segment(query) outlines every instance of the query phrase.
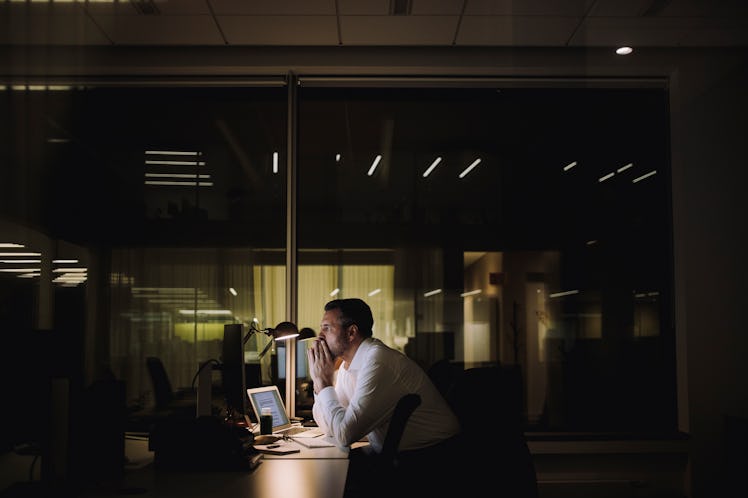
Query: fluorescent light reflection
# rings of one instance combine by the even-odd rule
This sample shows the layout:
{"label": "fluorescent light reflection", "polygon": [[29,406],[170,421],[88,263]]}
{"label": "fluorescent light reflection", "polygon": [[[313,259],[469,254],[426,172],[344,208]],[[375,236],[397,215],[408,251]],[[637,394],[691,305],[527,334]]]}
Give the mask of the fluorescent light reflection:
{"label": "fluorescent light reflection", "polygon": [[442,289],[434,289],[436,290],[429,291],[424,293],[423,296],[425,297],[429,297],[438,294],[442,292]]}
{"label": "fluorescent light reflection", "polygon": [[458,176],[459,178],[463,178],[468,174],[482,161],[479,157]]}
{"label": "fluorescent light reflection", "polygon": [[208,174],[199,174],[201,175],[189,174],[157,173],[145,173],[145,177],[152,178],[175,178],[196,179],[194,178],[203,179],[210,179],[212,175]]}
{"label": "fluorescent light reflection", "polygon": [[617,173],[620,173],[624,171],[633,167],[633,163],[629,163],[617,169]]}
{"label": "fluorescent light reflection", "polygon": [[378,288],[371,291],[367,294],[370,298],[371,297],[375,295],[380,293],[381,292],[381,288]]}
{"label": "fluorescent light reflection", "polygon": [[41,256],[41,253],[31,252],[16,252],[18,253],[10,252],[0,252],[0,257],[11,257],[15,256],[30,257],[36,257]]}
{"label": "fluorescent light reflection", "polygon": [[632,180],[632,183],[636,183],[647,178],[652,176],[656,174],[658,172],[655,170],[652,171],[643,175]]}
{"label": "fluorescent light reflection", "polygon": [[605,181],[609,179],[615,175],[615,172],[612,172],[600,178],[599,177],[598,182],[602,182]]}
{"label": "fluorescent light reflection", "polygon": [[144,164],[157,165],[175,165],[198,166],[204,166],[206,162],[202,161],[186,161],[164,160],[146,160]]}
{"label": "fluorescent light reflection", "polygon": [[278,173],[279,165],[279,157],[278,152],[273,152],[273,173],[276,174]]}
{"label": "fluorescent light reflection", "polygon": [[570,163],[563,167],[563,171],[567,171],[576,166],[577,165],[577,161],[574,161]]}
{"label": "fluorescent light reflection", "polygon": [[71,90],[71,87],[66,85],[11,85],[10,88],[15,91],[43,91],[47,90],[50,91],[62,91]]}
{"label": "fluorescent light reflection", "polygon": [[335,160],[338,164],[341,160],[341,153],[340,155],[339,153],[335,155]]}
{"label": "fluorescent light reflection", "polygon": [[555,293],[553,293],[549,294],[549,297],[554,298],[577,294],[579,293],[579,290],[568,290],[570,291],[566,291]]}
{"label": "fluorescent light reflection", "polygon": [[197,310],[197,311],[189,309],[185,309],[177,311],[181,314],[186,315],[213,315],[215,316],[232,315],[231,310]]}
{"label": "fluorescent light reflection", "polygon": [[238,294],[236,290],[232,287],[231,286],[228,290],[233,296],[237,296]]}
{"label": "fluorescent light reflection", "polygon": [[329,295],[332,297],[337,295],[340,291],[340,289],[338,288],[336,288],[332,291],[331,291]]}
{"label": "fluorescent light reflection", "polygon": [[437,157],[423,174],[422,176],[425,178],[429,175],[442,160],[442,158],[441,157]]}
{"label": "fluorescent light reflection", "polygon": [[187,182],[165,181],[158,181],[152,180],[154,181],[145,181],[144,184],[147,185],[175,186],[194,186],[209,187],[213,186],[213,182]]}
{"label": "fluorescent light reflection", "polygon": [[151,150],[146,150],[144,154],[151,155],[163,155],[186,156],[196,156],[200,153],[196,151],[173,151]]}
{"label": "fluorescent light reflection", "polygon": [[[196,290],[193,288],[180,288],[158,287],[136,287],[132,288],[132,293],[147,292],[152,292],[168,294],[193,294]],[[202,293],[200,290],[198,293]]]}
{"label": "fluorescent light reflection", "polygon": [[24,248],[25,246],[20,244],[14,243],[0,243],[0,248]]}
{"label": "fluorescent light reflection", "polygon": [[627,46],[623,46],[616,49],[616,54],[621,55],[628,55],[632,53],[633,49]]}
{"label": "fluorescent light reflection", "polygon": [[476,289],[476,290],[465,292],[460,294],[461,297],[466,297],[476,295],[482,293],[482,290],[480,289]]}
{"label": "fluorescent light reflection", "polygon": [[382,156],[381,155],[377,155],[374,160],[370,168],[367,173],[368,176],[372,176],[374,172],[382,158]]}
{"label": "fluorescent light reflection", "polygon": [[82,282],[86,280],[88,276],[81,274],[63,274],[52,280],[55,282]]}
{"label": "fluorescent light reflection", "polygon": [[0,260],[0,263],[13,263],[17,264],[21,263],[26,264],[41,263],[41,260],[35,259],[19,259],[15,260]]}

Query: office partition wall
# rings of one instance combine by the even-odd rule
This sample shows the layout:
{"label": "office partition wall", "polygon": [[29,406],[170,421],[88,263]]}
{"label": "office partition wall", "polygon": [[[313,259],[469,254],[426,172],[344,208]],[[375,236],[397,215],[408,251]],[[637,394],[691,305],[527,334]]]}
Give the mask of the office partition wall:
{"label": "office partition wall", "polygon": [[[522,371],[525,421],[529,431],[667,431],[676,429],[669,146],[667,92],[663,85],[551,83],[529,87],[498,80],[434,82],[323,81],[301,77],[293,99],[283,77],[262,85],[231,82],[190,85],[76,84],[61,88],[6,88],[2,95],[2,238],[12,252],[40,253],[23,273],[22,263],[2,261],[3,325],[21,321],[27,329],[71,326],[85,329],[81,370],[89,380],[105,368],[126,382],[129,405],[148,406],[153,393],[145,368],[145,356],[161,356],[174,387],[189,387],[199,364],[219,356],[222,324],[255,321],[266,328],[289,318],[289,302],[299,326],[317,329],[325,302],[336,297],[362,297],[375,314],[375,336],[417,360],[427,370],[442,360],[466,367],[494,363],[517,366]],[[247,342],[246,361],[260,365],[260,383],[293,383],[299,409],[311,403],[303,366],[289,377],[278,373],[278,346],[259,359],[267,339],[257,334]],[[59,305],[73,299],[83,312],[67,313]]]}

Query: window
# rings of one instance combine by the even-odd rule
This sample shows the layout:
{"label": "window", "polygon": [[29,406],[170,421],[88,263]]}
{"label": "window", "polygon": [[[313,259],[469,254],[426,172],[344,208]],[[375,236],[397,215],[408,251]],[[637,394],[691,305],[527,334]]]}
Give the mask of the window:
{"label": "window", "polygon": [[[298,326],[317,329],[325,302],[336,297],[362,297],[375,312],[375,335],[418,361],[426,369],[442,358],[468,366],[489,363],[517,365],[522,371],[527,430],[590,431],[674,430],[676,426],[670,194],[667,92],[662,88],[366,88],[325,88],[303,83],[298,90],[297,167]],[[8,90],[2,95],[0,121],[4,167],[0,184],[2,243],[25,243],[48,261],[47,272],[22,280],[11,272],[0,272],[3,310],[21,303],[21,321],[86,328],[86,375],[102,363],[127,382],[128,403],[148,403],[151,390],[144,357],[161,356],[175,388],[189,386],[200,363],[219,355],[222,324],[257,321],[270,328],[286,318],[287,88],[78,86],[56,91]],[[259,383],[278,383],[285,356],[277,344],[261,359],[268,338],[256,334],[247,343],[246,360],[259,367]],[[42,298],[58,259],[76,259],[88,270],[71,298],[58,283],[52,299]],[[299,355],[297,393],[308,387],[303,355]],[[86,312],[67,312],[71,299]],[[299,395],[296,400],[302,410],[310,397]]]}

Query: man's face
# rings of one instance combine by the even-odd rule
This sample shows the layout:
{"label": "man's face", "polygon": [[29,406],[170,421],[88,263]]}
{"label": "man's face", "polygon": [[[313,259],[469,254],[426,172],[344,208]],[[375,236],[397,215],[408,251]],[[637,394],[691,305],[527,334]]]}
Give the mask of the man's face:
{"label": "man's face", "polygon": [[340,357],[345,351],[348,344],[346,328],[341,327],[340,316],[341,312],[338,308],[333,310],[325,311],[320,324],[319,338],[325,341],[327,345],[334,357]]}

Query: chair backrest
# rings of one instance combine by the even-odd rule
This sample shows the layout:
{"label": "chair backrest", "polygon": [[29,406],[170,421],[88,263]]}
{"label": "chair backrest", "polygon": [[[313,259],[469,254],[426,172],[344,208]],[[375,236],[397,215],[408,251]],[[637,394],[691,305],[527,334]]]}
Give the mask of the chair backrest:
{"label": "chair backrest", "polygon": [[397,455],[401,439],[410,416],[421,403],[421,396],[415,393],[411,393],[403,395],[396,405],[384,440],[380,458],[385,462],[391,462],[395,466],[397,462]]}
{"label": "chair backrest", "polygon": [[484,434],[487,419],[490,415],[492,434],[497,434],[497,430],[504,435],[518,436],[523,434],[523,407],[522,380],[519,367],[491,366],[469,368],[458,375],[451,390],[447,395],[447,399],[461,423],[462,430],[470,436]]}
{"label": "chair backrest", "polygon": [[[445,397],[455,413],[460,423],[464,440],[463,454],[470,469],[476,474],[487,480],[486,486],[501,482],[497,488],[498,494],[520,498],[538,498],[536,474],[533,459],[525,440],[522,414],[523,408],[522,381],[521,371],[518,366],[492,365],[472,368],[462,371],[453,371],[454,377],[442,383],[449,388],[444,390]],[[470,455],[481,454],[486,447],[492,448],[489,459],[471,459]],[[491,430],[486,432],[486,426],[490,421]]]}
{"label": "chair backrest", "polygon": [[162,361],[157,357],[147,357],[146,362],[147,368],[152,382],[156,408],[166,408],[174,399],[174,394],[166,371]]}

